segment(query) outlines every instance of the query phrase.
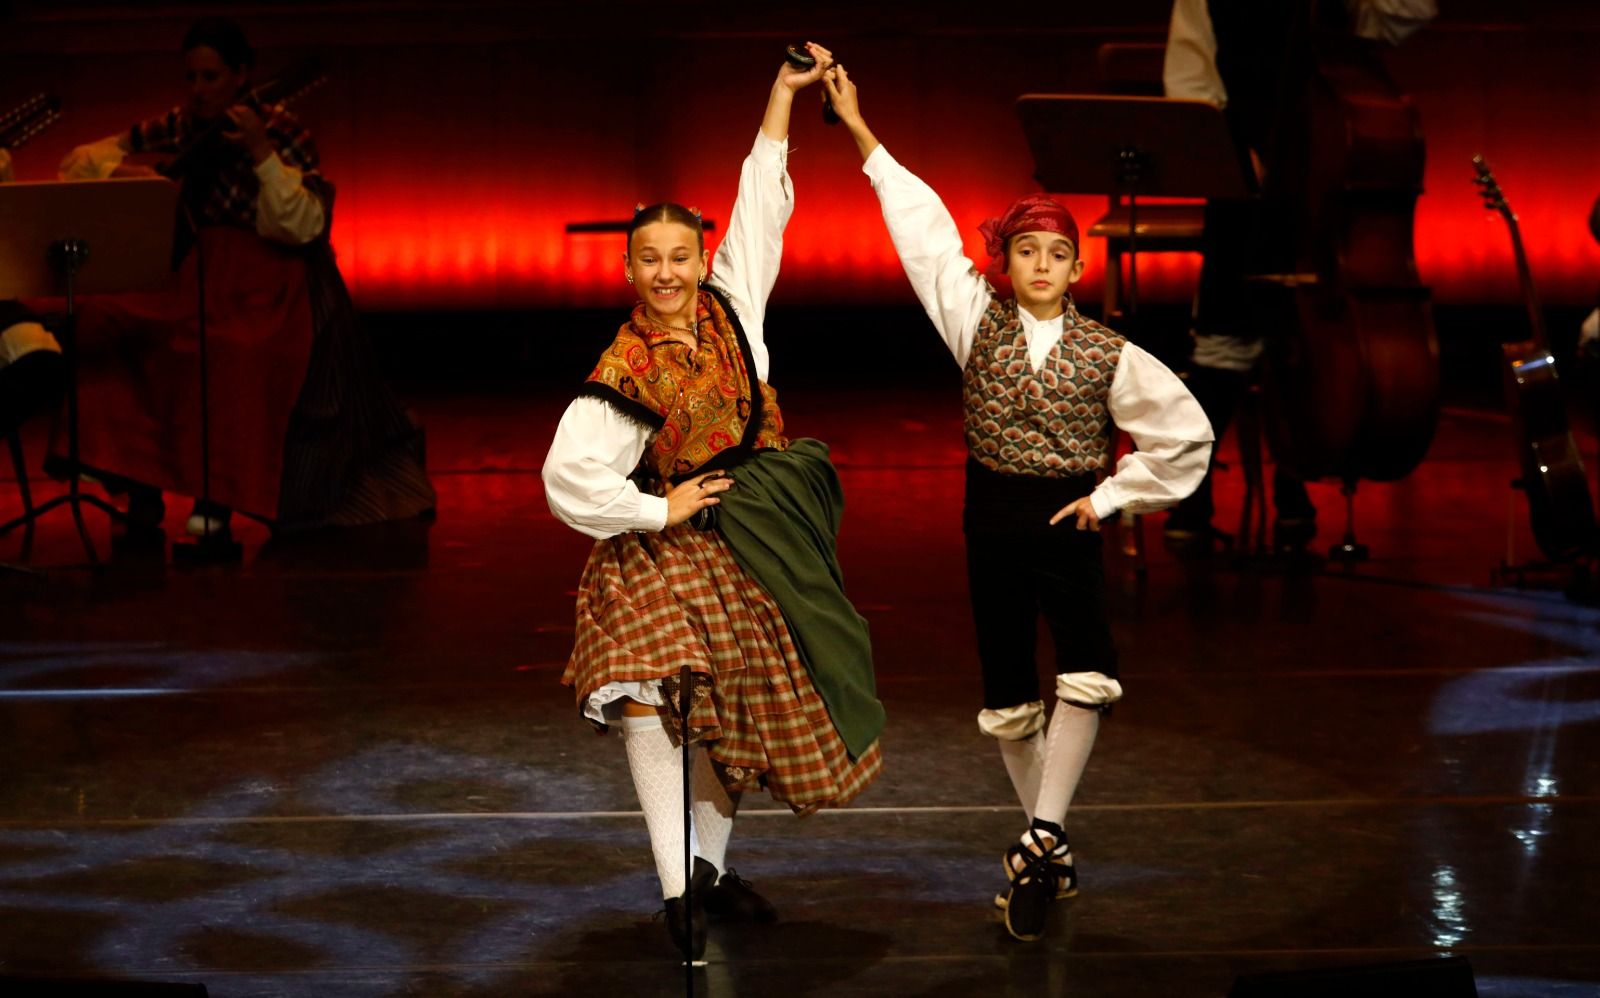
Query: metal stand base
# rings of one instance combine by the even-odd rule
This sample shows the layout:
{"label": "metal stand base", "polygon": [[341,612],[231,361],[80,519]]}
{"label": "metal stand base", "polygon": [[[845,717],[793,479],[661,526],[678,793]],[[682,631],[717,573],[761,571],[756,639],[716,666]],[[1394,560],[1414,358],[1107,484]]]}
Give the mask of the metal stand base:
{"label": "metal stand base", "polygon": [[1344,535],[1341,542],[1330,547],[1328,555],[1329,560],[1350,564],[1367,560],[1369,555],[1368,548],[1365,544],[1357,543],[1354,524],[1355,515],[1354,502],[1356,487],[1355,481],[1346,481],[1342,489],[1346,504],[1346,522]]}
{"label": "metal stand base", "polygon": [[[66,312],[58,331],[62,346],[67,380],[67,421],[69,488],[68,495],[56,497],[1,526],[0,536],[26,523],[31,531],[31,524],[54,508],[65,506],[70,508],[81,541],[90,563],[98,565],[100,560],[89,536],[81,505],[87,503],[107,513],[114,522],[127,522],[126,515],[101,499],[81,493],[78,444],[78,403],[76,361],[76,329],[75,288],[77,272],[89,259],[89,247],[80,240],[69,239],[56,241],[49,248],[48,254],[53,268],[63,277],[65,289]],[[14,460],[19,445],[13,441]],[[25,491],[25,503],[29,497]]]}
{"label": "metal stand base", "polygon": [[31,532],[33,523],[53,509],[64,506],[71,509],[76,528],[85,551],[91,564],[99,564],[97,552],[89,535],[81,506],[88,504],[104,512],[116,523],[127,523],[128,519],[125,513],[96,496],[81,493],[78,477],[73,475],[68,494],[55,497],[6,523],[0,526],[0,536],[24,525]]}

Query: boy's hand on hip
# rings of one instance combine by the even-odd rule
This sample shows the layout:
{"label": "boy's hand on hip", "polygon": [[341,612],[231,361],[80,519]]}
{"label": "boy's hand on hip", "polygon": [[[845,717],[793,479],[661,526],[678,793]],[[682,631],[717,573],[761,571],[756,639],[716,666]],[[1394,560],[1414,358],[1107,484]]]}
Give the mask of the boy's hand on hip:
{"label": "boy's hand on hip", "polygon": [[1090,496],[1085,496],[1069,504],[1056,513],[1049,521],[1052,526],[1070,517],[1076,517],[1076,526],[1078,530],[1098,531],[1100,526],[1100,518],[1095,514]]}

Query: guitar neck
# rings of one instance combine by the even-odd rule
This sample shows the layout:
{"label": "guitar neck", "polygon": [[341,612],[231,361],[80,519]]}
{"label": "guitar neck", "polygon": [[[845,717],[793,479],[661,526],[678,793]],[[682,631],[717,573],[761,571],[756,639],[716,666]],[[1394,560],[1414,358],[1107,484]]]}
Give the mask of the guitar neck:
{"label": "guitar neck", "polygon": [[[303,60],[283,75],[250,88],[237,95],[238,102],[254,104],[266,118],[273,106],[289,104],[308,94],[326,82],[314,60]],[[207,155],[204,150],[208,142],[215,141],[231,124],[226,117],[219,117],[198,130],[178,150],[174,159],[157,167],[159,173],[173,179],[181,179]]]}
{"label": "guitar neck", "polygon": [[1529,322],[1530,338],[1541,350],[1549,351],[1541,303],[1532,276],[1530,267],[1516,216],[1508,210],[1505,214],[1511,240],[1520,285]]}
{"label": "guitar neck", "polygon": [[41,95],[0,116],[0,148],[17,149],[60,118],[60,102],[54,98]]}

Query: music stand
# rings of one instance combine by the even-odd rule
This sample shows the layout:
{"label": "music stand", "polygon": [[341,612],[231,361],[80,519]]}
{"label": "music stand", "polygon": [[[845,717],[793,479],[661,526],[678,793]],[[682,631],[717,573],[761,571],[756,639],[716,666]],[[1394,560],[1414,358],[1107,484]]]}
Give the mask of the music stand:
{"label": "music stand", "polygon": [[1206,102],[1149,97],[1025,94],[1017,99],[1017,111],[1036,163],[1035,177],[1048,192],[1091,193],[1128,198],[1129,213],[1129,324],[1136,325],[1138,292],[1137,277],[1138,199],[1145,196],[1243,200],[1255,194],[1254,174],[1242,160],[1220,109]]}
{"label": "music stand", "polygon": [[82,503],[91,504],[115,520],[125,522],[126,515],[98,497],[80,492],[75,296],[82,294],[119,293],[144,290],[163,281],[170,273],[170,251],[178,188],[166,179],[130,178],[95,181],[17,183],[0,185],[0,298],[65,297],[66,315],[56,332],[62,348],[67,384],[68,492],[1,526],[0,534],[33,522],[55,507],[69,506],[90,563],[99,563],[81,511]]}

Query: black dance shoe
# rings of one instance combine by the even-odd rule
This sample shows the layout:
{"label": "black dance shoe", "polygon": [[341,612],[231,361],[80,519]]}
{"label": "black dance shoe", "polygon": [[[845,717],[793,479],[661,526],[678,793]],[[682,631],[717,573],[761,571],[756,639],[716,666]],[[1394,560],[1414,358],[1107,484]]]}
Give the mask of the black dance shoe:
{"label": "black dance shoe", "polygon": [[769,924],[777,920],[776,910],[768,900],[755,891],[750,883],[738,875],[734,869],[730,868],[705,895],[705,907],[707,912],[714,917],[725,920],[751,921],[762,924]]}
{"label": "black dance shoe", "polygon": [[689,963],[702,964],[707,937],[705,912],[706,898],[716,881],[716,867],[702,858],[695,857],[690,881],[689,900],[687,906],[683,897],[666,899],[665,906],[667,929],[673,942]]}
{"label": "black dance shoe", "polygon": [[[1057,878],[1053,900],[1063,900],[1076,896],[1078,892],[1078,879],[1075,869],[1075,864],[1071,861],[1062,862],[1058,860],[1057,865],[1065,869],[1066,874]],[[1001,911],[1007,910],[1009,889],[998,893],[994,897],[994,906]],[[1010,863],[1008,854],[1007,868],[1008,879],[1015,880],[1019,875]]]}
{"label": "black dance shoe", "polygon": [[186,532],[193,537],[231,536],[231,509],[218,503],[197,499],[186,522]]}

